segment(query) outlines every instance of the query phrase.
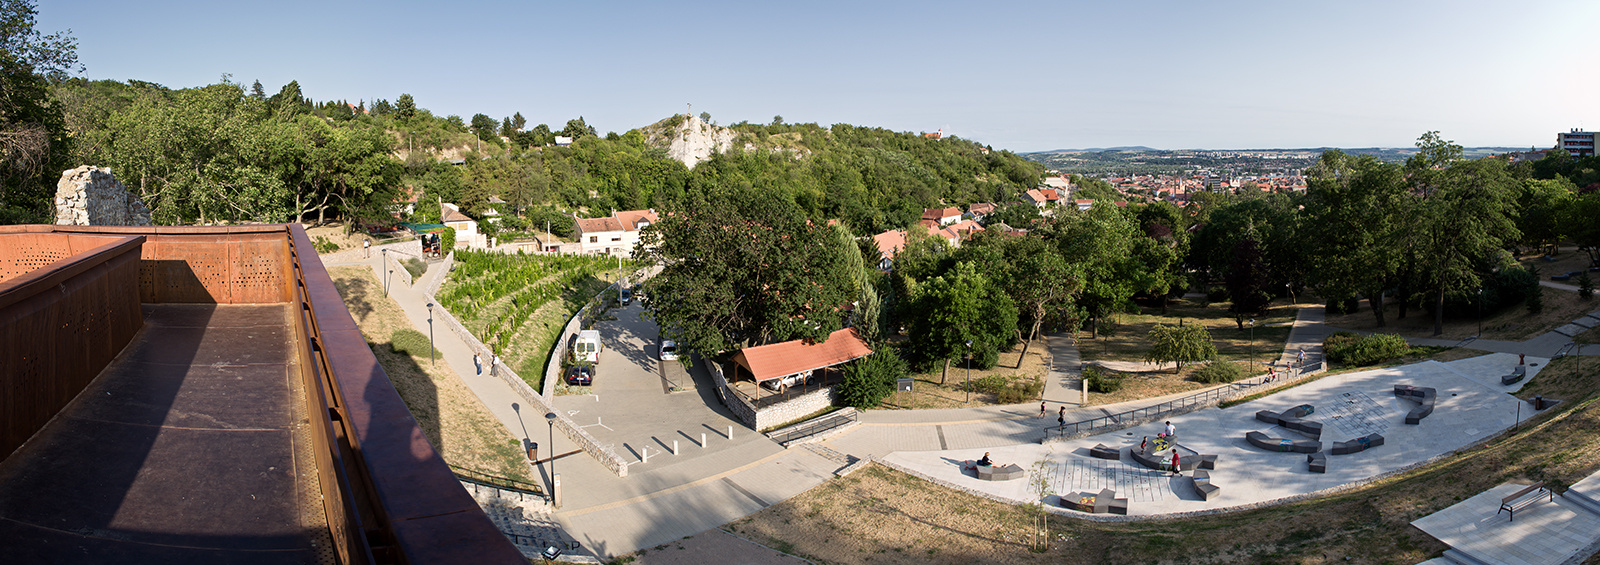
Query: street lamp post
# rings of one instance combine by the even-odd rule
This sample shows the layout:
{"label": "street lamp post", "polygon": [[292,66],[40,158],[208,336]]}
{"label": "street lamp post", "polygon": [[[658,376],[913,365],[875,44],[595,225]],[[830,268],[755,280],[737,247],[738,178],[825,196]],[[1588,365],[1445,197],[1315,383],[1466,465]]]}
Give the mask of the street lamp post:
{"label": "street lamp post", "polygon": [[389,274],[392,274],[392,269],[389,270],[387,256],[388,250],[386,247],[383,251],[383,266],[382,268],[386,270],[384,279],[385,293],[385,297],[389,296]]}
{"label": "street lamp post", "polygon": [[434,304],[428,301],[427,306],[429,313],[428,321],[429,325],[430,353],[430,366],[435,365],[435,355],[436,349],[434,345],[433,328],[433,308]]}
{"label": "street lamp post", "polygon": [[970,403],[970,371],[972,356],[971,349],[972,341],[968,339],[965,343],[967,350],[967,366],[966,373],[964,380],[966,391],[966,401],[963,403]]}
{"label": "street lamp post", "polygon": [[1482,320],[1483,298],[1483,290],[1481,287],[1477,289],[1478,321],[1478,327],[1477,336],[1481,338],[1482,328]]}
{"label": "street lamp post", "polygon": [[1249,320],[1250,330],[1250,344],[1249,348],[1250,356],[1250,371],[1254,371],[1253,348],[1253,332],[1255,321],[1253,318]]}
{"label": "street lamp post", "polygon": [[557,415],[553,412],[547,412],[546,417],[549,430],[549,438],[550,444],[547,459],[547,468],[550,478],[551,490],[550,497],[553,504],[560,506],[556,502],[554,461],[556,450],[553,441],[553,425]]}

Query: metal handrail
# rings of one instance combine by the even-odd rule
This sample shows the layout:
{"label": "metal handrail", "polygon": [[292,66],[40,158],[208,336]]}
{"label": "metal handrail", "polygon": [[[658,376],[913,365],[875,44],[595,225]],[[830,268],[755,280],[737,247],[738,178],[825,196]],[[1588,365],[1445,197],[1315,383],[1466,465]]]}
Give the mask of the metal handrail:
{"label": "metal handrail", "polygon": [[1045,439],[1074,437],[1081,433],[1109,428],[1120,429],[1167,414],[1186,411],[1192,408],[1243,396],[1257,387],[1269,384],[1276,386],[1299,380],[1304,377],[1324,370],[1323,363],[1318,361],[1303,366],[1290,376],[1286,373],[1275,377],[1263,376],[1246,379],[1191,395],[1119,413],[1044,428]]}
{"label": "metal handrail", "polygon": [[783,444],[836,429],[845,425],[859,421],[859,413],[853,410],[836,412],[787,428],[773,432],[768,437],[778,443]]}
{"label": "metal handrail", "polygon": [[449,466],[458,478],[493,487],[528,494],[544,496],[541,485],[489,474],[451,464]]}

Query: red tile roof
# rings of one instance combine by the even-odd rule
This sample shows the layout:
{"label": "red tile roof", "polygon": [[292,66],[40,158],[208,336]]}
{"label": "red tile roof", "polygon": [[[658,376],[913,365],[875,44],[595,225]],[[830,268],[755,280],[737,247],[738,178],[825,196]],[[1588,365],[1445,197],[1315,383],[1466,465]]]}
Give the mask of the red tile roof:
{"label": "red tile roof", "polygon": [[578,218],[576,222],[579,233],[590,233],[612,231],[622,231],[623,227],[617,219],[613,217],[604,217],[600,218]]}
{"label": "red tile roof", "polygon": [[897,252],[905,247],[908,233],[904,230],[891,230],[872,236],[878,248],[883,257],[892,259]]}
{"label": "red tile roof", "polygon": [[826,341],[821,343],[809,343],[803,340],[797,340],[748,348],[736,352],[733,357],[734,361],[753,375],[756,381],[763,381],[840,364],[872,354],[871,350],[850,327],[831,333]]}

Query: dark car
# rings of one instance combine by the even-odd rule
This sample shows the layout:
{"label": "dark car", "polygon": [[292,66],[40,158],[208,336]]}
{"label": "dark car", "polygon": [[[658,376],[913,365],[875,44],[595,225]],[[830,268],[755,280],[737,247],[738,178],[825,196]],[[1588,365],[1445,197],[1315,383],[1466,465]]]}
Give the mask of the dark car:
{"label": "dark car", "polygon": [[587,386],[592,385],[593,373],[593,367],[585,365],[577,365],[568,368],[566,372],[566,380],[569,385],[580,386]]}

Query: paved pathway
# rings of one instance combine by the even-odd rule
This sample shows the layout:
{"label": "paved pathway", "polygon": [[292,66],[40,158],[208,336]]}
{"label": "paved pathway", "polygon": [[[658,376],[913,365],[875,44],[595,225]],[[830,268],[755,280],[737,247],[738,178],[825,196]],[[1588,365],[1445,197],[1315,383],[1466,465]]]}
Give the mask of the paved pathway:
{"label": "paved pathway", "polygon": [[[762,441],[738,450],[702,449],[685,441],[679,455],[653,452],[648,465],[635,465],[627,479],[618,478],[591,459],[581,454],[541,465],[536,474],[548,482],[552,464],[562,478],[562,506],[554,515],[566,532],[603,560],[710,530],[807,491],[858,459],[884,456],[897,451],[959,451],[1033,444],[1061,406],[1067,407],[1069,422],[1160,403],[1165,397],[1084,409],[1078,405],[1077,349],[1064,335],[1046,338],[1054,360],[1045,392],[1051,416],[1040,420],[1036,404],[944,410],[864,412],[861,425],[821,444],[786,450]],[[549,434],[538,429],[542,414],[524,414],[516,407],[517,397],[499,380],[475,374],[470,349],[451,332],[436,328],[433,337],[448,362],[514,436],[550,441]],[[1320,343],[1325,333],[1320,308],[1308,307],[1302,310],[1280,360],[1280,366],[1305,346],[1308,364],[1321,360]],[[428,330],[426,299],[419,289],[441,272],[429,271],[414,287],[391,285],[390,293],[419,330]],[[1542,341],[1529,346],[1507,342],[1505,349],[1534,349],[1508,352],[1550,355],[1550,346]],[[553,446],[556,453],[572,452],[576,446],[557,433]],[[735,440],[746,440],[750,429],[734,428]],[[381,274],[377,256],[362,262]],[[715,435],[710,442],[729,441]]]}
{"label": "paved pathway", "polygon": [[1046,402],[1060,405],[1079,406],[1082,400],[1081,369],[1082,361],[1072,333],[1053,333],[1046,336],[1051,363],[1043,392],[1043,398]]}

